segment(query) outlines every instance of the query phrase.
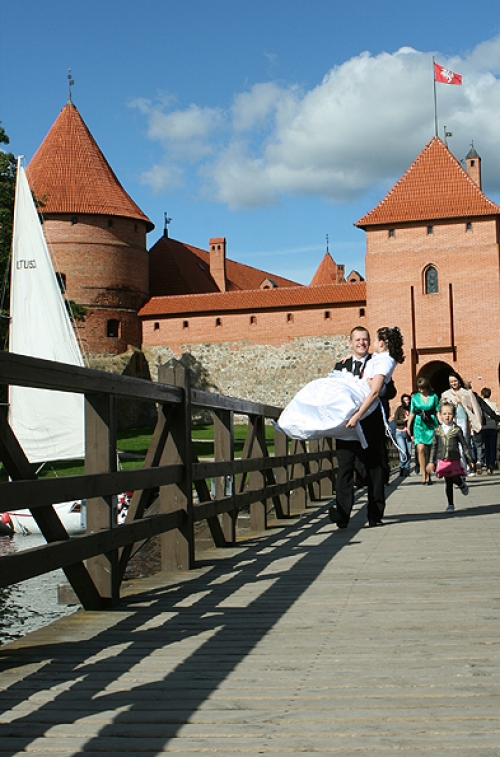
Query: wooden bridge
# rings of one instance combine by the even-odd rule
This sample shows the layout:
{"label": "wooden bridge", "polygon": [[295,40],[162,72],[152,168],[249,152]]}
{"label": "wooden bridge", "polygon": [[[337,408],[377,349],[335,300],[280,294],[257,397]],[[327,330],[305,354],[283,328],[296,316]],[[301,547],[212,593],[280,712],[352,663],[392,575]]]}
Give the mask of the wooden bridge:
{"label": "wooden bridge", "polygon": [[[227,546],[236,542],[238,514],[245,508],[250,512],[251,529],[264,530],[269,514],[284,519],[307,500],[332,491],[333,446],[331,440],[306,444],[294,441],[293,448],[285,435],[275,431],[273,455],[268,452],[265,430],[266,420],[278,419],[280,408],[223,396],[191,388],[189,374],[178,362],[159,368],[159,383],[0,352],[0,382],[52,391],[79,392],[85,395],[85,475],[39,479],[4,416],[0,413],[0,459],[10,479],[0,484],[0,513],[29,507],[48,544],[41,548],[0,558],[0,588],[61,567],[84,608],[97,609],[115,604],[119,600],[120,588],[131,554],[143,541],[162,534],[162,568],[167,569],[194,568],[196,557],[196,523],[207,522],[215,546]],[[117,471],[117,399],[156,403],[159,417],[142,469]],[[201,462],[194,457],[191,436],[193,409],[210,411],[214,420],[215,461]],[[70,539],[52,505],[78,499],[86,499],[87,531],[84,537]],[[241,460],[234,457],[234,415],[247,416],[248,432]],[[125,525],[116,525],[116,496],[125,490],[134,492]],[[211,496],[206,480],[215,480],[215,497]],[[193,502],[196,490],[198,503]]]}
{"label": "wooden bridge", "polygon": [[306,501],[298,512],[269,521],[267,530],[255,528],[245,539],[197,554],[194,570],[169,571],[122,585],[120,602],[108,609],[78,612],[0,649],[0,755],[34,754],[67,757],[78,753],[144,755],[173,754],[324,755],[445,755],[493,757],[500,756],[500,595],[498,584],[500,541],[499,475],[472,479],[468,498],[458,495],[455,516],[446,515],[443,486],[421,487],[418,477],[391,480],[385,528],[367,528],[363,492],[348,530],[339,530],[328,521],[326,500]]}

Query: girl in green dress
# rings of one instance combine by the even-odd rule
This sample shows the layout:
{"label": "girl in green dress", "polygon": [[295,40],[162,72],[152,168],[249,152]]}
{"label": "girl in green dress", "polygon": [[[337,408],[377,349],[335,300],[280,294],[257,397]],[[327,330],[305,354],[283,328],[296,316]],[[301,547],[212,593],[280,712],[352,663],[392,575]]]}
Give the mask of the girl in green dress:
{"label": "girl in green dress", "polygon": [[412,439],[416,447],[422,478],[422,484],[430,485],[432,482],[430,473],[426,470],[430,457],[430,451],[435,429],[438,425],[437,414],[440,408],[438,396],[433,391],[428,379],[421,377],[416,381],[417,392],[412,396],[408,421],[408,428],[412,429]]}

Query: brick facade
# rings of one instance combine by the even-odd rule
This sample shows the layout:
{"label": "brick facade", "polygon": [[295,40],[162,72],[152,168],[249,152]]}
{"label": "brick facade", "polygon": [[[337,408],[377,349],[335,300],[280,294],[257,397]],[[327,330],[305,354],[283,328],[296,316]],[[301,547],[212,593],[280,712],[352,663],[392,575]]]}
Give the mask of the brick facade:
{"label": "brick facade", "polygon": [[[482,386],[489,386],[494,392],[498,386],[498,357],[500,353],[500,335],[496,327],[500,314],[500,286],[498,223],[497,218],[479,219],[462,218],[448,223],[418,224],[394,229],[394,235],[390,237],[388,229],[367,230],[366,274],[369,326],[373,330],[382,323],[397,324],[403,332],[408,359],[399,370],[401,390],[411,391],[418,375],[425,375],[439,384],[435,389],[441,389],[442,373],[448,375],[450,369],[455,369],[479,391]],[[425,273],[430,265],[437,270],[438,293],[426,293]],[[481,337],[487,333],[487,342]]]}
{"label": "brick facade", "polygon": [[129,345],[140,347],[142,339],[141,326],[137,313],[140,308],[148,299],[148,254],[146,248],[146,227],[144,221],[117,217],[77,214],[69,215],[59,214],[45,218],[44,231],[54,259],[58,273],[64,281],[68,298],[87,308],[84,324],[79,325],[81,339],[88,352],[118,354],[126,351]]}
{"label": "brick facade", "polygon": [[240,342],[280,346],[298,338],[323,336],[333,333],[346,336],[354,323],[363,323],[367,320],[363,314],[365,309],[354,304],[344,304],[340,306],[302,309],[296,308],[268,311],[186,315],[143,320],[143,347],[168,345],[176,355],[182,354],[187,344]]}

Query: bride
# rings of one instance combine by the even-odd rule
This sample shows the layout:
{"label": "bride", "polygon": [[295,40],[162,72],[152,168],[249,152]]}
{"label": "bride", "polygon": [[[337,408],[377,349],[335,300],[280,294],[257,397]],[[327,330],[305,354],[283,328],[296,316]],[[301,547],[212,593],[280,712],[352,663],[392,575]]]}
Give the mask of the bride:
{"label": "bride", "polygon": [[276,426],[290,437],[304,440],[331,437],[339,439],[360,441],[364,449],[367,445],[362,423],[379,405],[387,384],[390,380],[396,364],[404,362],[403,338],[398,327],[384,327],[379,329],[373,346],[374,354],[365,364],[363,377],[354,376],[346,369],[333,371],[325,378],[314,380],[301,389],[281,413]]}

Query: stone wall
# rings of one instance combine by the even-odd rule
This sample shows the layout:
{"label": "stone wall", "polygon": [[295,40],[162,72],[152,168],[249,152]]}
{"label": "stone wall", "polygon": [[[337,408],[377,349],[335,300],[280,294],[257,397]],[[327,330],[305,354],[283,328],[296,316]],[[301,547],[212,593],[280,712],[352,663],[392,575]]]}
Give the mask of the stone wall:
{"label": "stone wall", "polygon": [[[188,364],[192,374],[193,386],[225,395],[278,406],[284,406],[305,383],[328,374],[337,360],[348,352],[348,335],[330,335],[326,337],[297,338],[281,346],[257,345],[243,342],[183,345],[182,361]],[[178,356],[168,346],[144,347],[152,379],[157,380],[159,366]]]}
{"label": "stone wall", "polygon": [[[89,367],[98,370],[144,379],[151,380],[149,367],[144,355],[140,350],[130,348],[127,352],[115,356],[94,354],[89,357]],[[136,427],[155,425],[157,418],[156,404],[149,402],[141,402],[125,398],[118,398],[117,405],[117,421],[118,429],[126,429]]]}

